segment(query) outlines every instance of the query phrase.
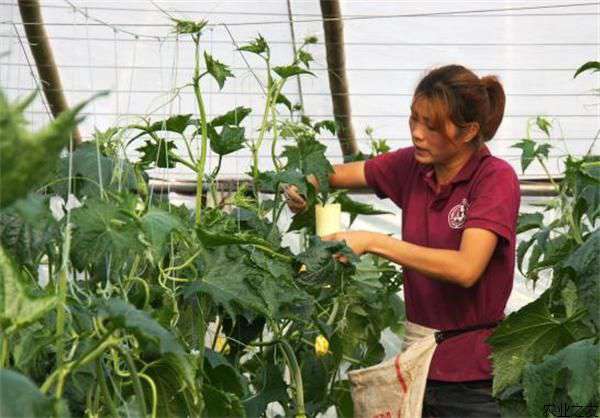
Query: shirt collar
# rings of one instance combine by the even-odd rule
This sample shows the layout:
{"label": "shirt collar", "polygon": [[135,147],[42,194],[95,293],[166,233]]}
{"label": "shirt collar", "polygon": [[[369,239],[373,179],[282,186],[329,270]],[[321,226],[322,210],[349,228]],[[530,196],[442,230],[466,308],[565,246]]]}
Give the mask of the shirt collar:
{"label": "shirt collar", "polygon": [[[491,155],[490,151],[486,145],[483,145],[480,149],[476,151],[450,182],[450,184],[455,184],[461,182],[470,180],[483,159]],[[433,180],[434,170],[432,166],[428,164],[418,164],[419,170],[425,181],[433,185]]]}

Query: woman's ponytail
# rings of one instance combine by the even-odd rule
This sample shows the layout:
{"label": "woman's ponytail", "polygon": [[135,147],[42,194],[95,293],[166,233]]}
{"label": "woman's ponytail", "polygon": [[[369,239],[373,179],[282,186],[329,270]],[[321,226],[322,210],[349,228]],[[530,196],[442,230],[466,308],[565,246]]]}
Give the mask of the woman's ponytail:
{"label": "woman's ponytail", "polygon": [[503,118],[505,106],[505,99],[506,101],[504,90],[501,84],[498,80],[496,76],[486,76],[481,78],[481,82],[487,93],[489,99],[490,107],[489,116],[485,124],[481,128],[481,132],[483,141],[488,141],[493,138]]}

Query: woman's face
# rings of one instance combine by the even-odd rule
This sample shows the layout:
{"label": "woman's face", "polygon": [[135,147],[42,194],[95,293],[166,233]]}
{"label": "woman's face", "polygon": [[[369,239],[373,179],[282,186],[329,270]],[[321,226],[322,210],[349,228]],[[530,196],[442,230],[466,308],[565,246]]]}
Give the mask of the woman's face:
{"label": "woman's face", "polygon": [[435,118],[432,107],[427,98],[415,98],[411,107],[411,115],[409,121],[412,140],[415,147],[415,159],[422,164],[443,164],[453,159],[459,154],[465,151],[468,144],[457,137],[459,132],[458,127],[447,117],[440,121],[439,127],[434,126]]}

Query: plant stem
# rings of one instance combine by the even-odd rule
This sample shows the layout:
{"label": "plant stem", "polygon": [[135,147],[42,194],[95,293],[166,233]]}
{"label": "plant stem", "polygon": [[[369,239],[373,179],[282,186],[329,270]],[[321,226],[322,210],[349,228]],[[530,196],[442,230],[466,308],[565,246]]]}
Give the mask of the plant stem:
{"label": "plant stem", "polygon": [[141,417],[146,417],[146,404],[144,395],[143,390],[134,361],[129,351],[124,349],[119,346],[118,349],[125,358],[131,377],[133,381],[133,385],[136,396],[138,403],[139,412]]}
{"label": "plant stem", "polygon": [[8,337],[3,331],[2,336],[2,343],[0,359],[0,368],[7,368],[8,366],[8,359],[9,353],[8,348],[9,350],[8,343]]}
{"label": "plant stem", "polygon": [[284,255],[277,252],[265,246],[257,244],[253,244],[255,247],[270,254],[272,256],[281,259],[282,261],[289,262],[293,261],[293,257]]}
{"label": "plant stem", "polygon": [[302,379],[301,370],[298,364],[294,351],[287,341],[283,338],[280,342],[288,361],[288,365],[290,369],[291,375],[295,385],[295,394],[297,411],[296,414],[296,418],[306,418],[304,399],[303,383]]}
{"label": "plant stem", "polygon": [[57,385],[56,397],[59,398],[62,396],[62,392],[65,380],[68,374],[79,367],[83,366],[94,360],[104,353],[107,348],[118,343],[118,339],[113,337],[111,333],[107,333],[102,340],[79,359],[66,364],[61,368],[55,370],[46,380],[43,384],[40,389],[42,393],[47,393],[47,392],[58,377],[59,381]]}
{"label": "plant stem", "polygon": [[200,70],[199,43],[200,35],[198,34],[192,37],[195,44],[195,59],[193,85],[195,95],[199,109],[201,126],[201,149],[200,158],[197,163],[197,179],[196,202],[196,223],[198,226],[201,222],[203,183],[204,172],[206,163],[207,153],[208,132],[206,111],[201,93],[200,84]]}
{"label": "plant stem", "polygon": [[[275,106],[271,106],[271,113],[273,132],[273,139],[271,147],[271,155],[274,166],[276,171],[279,172],[281,169],[280,164],[277,158],[276,153],[276,146],[278,139],[278,134],[276,120],[277,122],[276,115],[276,111]],[[276,96],[275,100],[278,98]]]}
{"label": "plant stem", "polygon": [[57,368],[61,368],[64,361],[64,353],[65,345],[64,336],[65,320],[66,302],[68,282],[68,260],[70,249],[70,223],[67,221],[65,228],[65,240],[63,246],[63,253],[61,267],[59,272],[58,289],[57,293],[58,299],[56,315],[56,333],[57,345],[56,352]]}
{"label": "plant stem", "polygon": [[104,370],[99,359],[96,359],[96,372],[100,385],[100,389],[110,412],[110,415],[114,418],[119,418],[119,415],[111,397],[106,380],[105,373],[104,375]]}

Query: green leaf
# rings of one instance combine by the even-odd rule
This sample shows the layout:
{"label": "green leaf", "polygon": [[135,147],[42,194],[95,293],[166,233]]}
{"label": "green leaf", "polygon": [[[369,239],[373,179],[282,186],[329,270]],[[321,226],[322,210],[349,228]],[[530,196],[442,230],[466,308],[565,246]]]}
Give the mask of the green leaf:
{"label": "green leaf", "polygon": [[171,21],[175,23],[175,32],[178,34],[190,34],[199,36],[204,27],[209,23],[205,20],[201,20],[196,22],[188,20],[182,20],[171,18]]}
{"label": "green leaf", "polygon": [[2,173],[0,177],[0,208],[8,206],[16,200],[27,195],[32,189],[42,186],[54,168],[60,156],[61,152],[69,143],[73,130],[82,119],[77,117],[78,113],[93,99],[106,93],[101,93],[82,103],[62,113],[42,129],[34,133],[27,130],[25,118],[23,112],[33,99],[34,94],[20,103],[11,104],[0,90],[0,156],[0,165]]}
{"label": "green leaf", "polygon": [[140,220],[141,229],[148,239],[152,253],[156,261],[160,260],[168,253],[168,245],[171,234],[177,230],[181,230],[183,226],[178,217],[164,210],[152,207]]}
{"label": "green leaf", "polygon": [[309,237],[309,247],[304,251],[296,256],[297,261],[305,266],[308,273],[320,272],[324,272],[325,268],[334,265],[334,255],[339,254],[344,256],[354,263],[358,262],[358,258],[342,241],[323,241],[318,236],[314,235]]}
{"label": "green leaf", "polygon": [[133,210],[131,206],[135,200],[127,208],[126,203],[121,203],[125,207],[120,207],[120,202],[111,202],[98,199],[89,199],[83,207],[72,210],[71,220],[74,226],[71,255],[71,259],[76,268],[82,270],[89,266],[96,266],[110,259],[111,266],[115,269],[127,267],[122,264],[129,255],[143,252],[144,247],[140,237],[140,230],[137,224],[128,212]]}
{"label": "green leaf", "polygon": [[282,104],[287,107],[290,112],[292,112],[293,108],[292,104],[288,98],[284,95],[281,92],[277,97],[275,101],[275,103],[280,104]]}
{"label": "green leaf", "polygon": [[262,274],[257,274],[249,277],[249,281],[260,296],[264,302],[265,307],[267,308],[269,317],[275,319],[281,319],[294,317],[303,320],[310,317],[314,301],[307,293],[299,288],[294,282],[292,276],[292,270],[289,263],[285,263],[281,261],[272,259],[266,255],[261,253],[255,252],[250,256],[255,265],[262,270]]}
{"label": "green leaf", "polygon": [[236,126],[229,126],[227,125],[223,127],[221,134],[214,129],[209,129],[210,148],[215,153],[222,156],[230,154],[244,148],[245,140],[244,133],[245,135],[245,128]]}
{"label": "green leaf", "polygon": [[550,130],[552,126],[552,124],[545,118],[539,115],[536,119],[536,123],[537,127],[541,130],[549,137],[550,135]]}
{"label": "green leaf", "polygon": [[[543,362],[536,364],[530,364],[526,366],[523,375],[523,384],[525,397],[530,416],[543,418],[547,417],[545,405],[550,404],[561,404],[554,401],[556,391],[567,392],[572,404],[583,407],[592,404],[597,404],[600,399],[600,392],[598,384],[600,377],[600,348],[599,344],[593,344],[592,340],[584,340],[573,343],[554,354],[544,357]],[[564,370],[568,370],[566,377],[563,381]]]}
{"label": "green leaf", "polygon": [[146,343],[159,354],[163,355],[170,354],[181,356],[185,355],[185,351],[175,337],[145,312],[138,309],[121,299],[116,298],[112,298],[107,300],[97,299],[95,303],[98,317],[102,320],[107,322],[114,327],[128,331],[135,335],[140,341]]}
{"label": "green leaf", "polygon": [[64,401],[49,397],[43,394],[33,382],[25,376],[17,372],[6,369],[0,369],[0,415],[4,418],[22,417],[33,418],[51,418],[55,417],[68,418],[70,415],[67,407]]}
{"label": "green leaf", "polygon": [[249,52],[260,55],[268,51],[268,45],[265,39],[259,34],[257,38],[246,45],[241,46],[238,50],[243,51]]}
{"label": "green leaf", "polygon": [[301,171],[305,176],[312,174],[318,179],[320,186],[320,191],[325,194],[329,191],[329,174],[334,171],[332,166],[325,156],[325,152],[327,147],[316,140],[311,138],[300,138],[297,142],[297,146],[285,146],[282,156],[287,158],[286,168],[297,169]]}
{"label": "green leaf", "polygon": [[234,77],[228,66],[214,59],[211,55],[204,51],[204,56],[208,73],[216,80],[218,84],[220,89],[222,89],[227,78],[231,78]]}
{"label": "green leaf", "polygon": [[[71,191],[77,198],[88,197],[95,197],[100,195],[100,185],[106,190],[118,191],[123,190],[138,190],[138,179],[134,166],[126,160],[108,157],[98,152],[96,144],[90,141],[79,145],[72,155],[72,172]],[[61,159],[58,169],[55,175],[58,179],[65,180],[69,179],[70,159],[68,155]],[[68,191],[68,181],[61,181],[50,186],[55,192],[65,198]]]}
{"label": "green leaf", "polygon": [[223,306],[229,315],[233,318],[238,314],[248,315],[248,311],[265,315],[267,311],[262,298],[257,294],[249,281],[253,275],[262,275],[263,273],[248,264],[239,252],[229,256],[227,255],[230,247],[221,246],[210,252],[206,252],[202,257],[205,268],[201,273],[199,278],[185,287],[183,294],[186,298],[197,293],[203,293],[209,295],[215,303]]}
{"label": "green leaf", "polygon": [[205,409],[204,413],[206,417],[234,417],[245,418],[246,416],[245,410],[240,399],[233,394],[221,390],[209,385],[204,385],[203,389],[203,393],[205,404]]}
{"label": "green leaf", "polygon": [[21,267],[26,269],[36,278],[41,257],[45,254],[54,255],[55,244],[60,243],[60,229],[49,207],[49,197],[30,193],[25,199],[20,199],[12,205],[0,212],[0,241],[7,251]]}
{"label": "green leaf", "polygon": [[209,124],[213,127],[228,125],[238,125],[252,112],[251,108],[239,106],[223,115],[217,117],[212,120]]}
{"label": "green leaf", "polygon": [[519,142],[511,146],[513,148],[518,148],[522,150],[521,159],[521,165],[523,174],[529,166],[535,159],[535,141],[528,139],[523,139]]}
{"label": "green leaf", "polygon": [[600,312],[599,308],[600,304],[600,230],[595,230],[580,247],[569,256],[565,262],[565,267],[569,267],[575,271],[577,276],[575,280],[580,301],[587,309],[590,320],[598,327],[600,327]]}
{"label": "green leaf", "polygon": [[261,185],[266,191],[275,192],[281,184],[295,185],[301,194],[307,194],[307,182],[303,173],[296,169],[287,169],[279,172],[273,171],[259,172],[259,180]]}
{"label": "green leaf", "polygon": [[591,72],[595,72],[600,71],[600,62],[596,61],[589,61],[578,68],[575,73],[573,77],[574,78],[575,78],[581,73],[585,71],[591,70]]}
{"label": "green leaf", "polygon": [[2,278],[0,290],[0,326],[7,333],[11,333],[16,330],[27,326],[36,321],[55,307],[58,299],[55,295],[37,294],[34,292],[33,288],[21,275],[13,261],[12,261],[0,246],[0,277]]}
{"label": "green leaf", "polygon": [[350,226],[352,224],[358,215],[373,215],[390,214],[391,212],[379,210],[375,209],[372,205],[364,203],[359,202],[352,199],[345,193],[341,193],[336,197],[335,202],[341,204],[341,211],[350,213]]}
{"label": "green leaf", "polygon": [[232,393],[241,398],[247,395],[248,387],[246,379],[234,365],[232,365],[222,354],[207,348],[204,353],[204,360],[205,364],[204,371],[207,375],[210,385],[226,392]]}
{"label": "green leaf", "polygon": [[176,164],[176,155],[171,151],[177,149],[175,142],[164,139],[159,139],[158,143],[153,139],[151,140],[146,140],[143,147],[136,148],[136,151],[142,153],[139,163],[145,168],[154,167],[152,166],[163,168],[173,168]]}
{"label": "green leaf", "polygon": [[517,234],[520,234],[529,230],[538,228],[539,229],[543,228],[544,224],[543,223],[544,218],[542,213],[536,212],[538,213],[520,213],[518,219],[517,230]]}
{"label": "green leaf", "polygon": [[313,56],[309,53],[303,50],[299,50],[301,51],[298,51],[298,60],[301,61],[308,69],[310,66],[310,62],[314,60]]}
{"label": "green leaf", "polygon": [[198,226],[197,233],[199,238],[204,245],[211,247],[235,244],[242,245],[247,244],[264,246],[270,248],[272,243],[250,232],[239,232],[235,233],[221,232],[215,232],[199,227]]}
{"label": "green leaf", "polygon": [[579,335],[580,321],[580,315],[576,315],[563,320],[554,317],[548,309],[550,292],[546,291],[540,298],[511,314],[502,322],[487,341],[492,347],[492,358],[494,366],[494,376],[493,391],[495,396],[509,386],[517,383],[527,363],[540,361],[544,355],[551,354],[570,344],[576,340],[575,335]]}
{"label": "green leaf", "polygon": [[284,66],[273,67],[273,71],[283,79],[298,75],[305,74],[309,74],[315,76],[315,74],[298,66],[294,65]]}
{"label": "green leaf", "polygon": [[323,120],[314,124],[313,128],[316,132],[320,134],[322,129],[325,129],[329,131],[332,135],[336,135],[338,128],[337,123],[333,120]]}
{"label": "green leaf", "polygon": [[190,125],[192,121],[191,118],[192,114],[180,114],[168,118],[164,120],[153,122],[146,130],[147,133],[153,132],[164,131],[168,131],[183,134],[188,125]]}

